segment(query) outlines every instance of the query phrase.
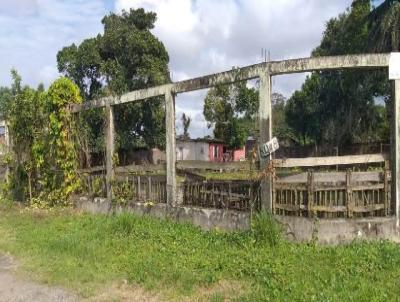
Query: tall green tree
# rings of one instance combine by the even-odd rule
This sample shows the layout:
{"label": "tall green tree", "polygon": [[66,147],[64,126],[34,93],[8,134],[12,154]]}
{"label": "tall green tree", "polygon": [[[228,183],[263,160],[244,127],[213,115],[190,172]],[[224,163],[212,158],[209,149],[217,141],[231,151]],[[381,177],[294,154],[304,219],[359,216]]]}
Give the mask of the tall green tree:
{"label": "tall green tree", "polygon": [[254,88],[248,88],[245,82],[239,82],[232,85],[221,85],[210,89],[206,96],[203,111],[206,120],[209,128],[214,127],[214,138],[223,140],[229,147],[234,149],[243,147],[248,136],[254,125],[254,117],[258,109],[258,91]]}
{"label": "tall green tree", "polygon": [[[168,65],[169,57],[164,45],[151,33],[156,19],[156,13],[146,12],[142,9],[132,9],[118,14],[112,13],[104,17],[102,21],[104,32],[96,37],[84,40],[80,45],[73,44],[62,49],[57,55],[57,59],[59,71],[69,77],[79,86],[86,102],[102,96],[117,96],[130,91],[170,82]],[[158,97],[147,101],[127,104],[115,107],[117,142],[120,149],[125,149],[143,147],[165,147],[165,128],[164,124],[165,116],[163,100]],[[97,113],[86,113],[86,120],[90,125],[89,137],[102,137]],[[92,148],[97,143],[92,141]]]}
{"label": "tall green tree", "polygon": [[[222,140],[231,148],[242,148],[249,136],[258,136],[259,128],[258,116],[259,104],[259,96],[258,83],[252,87],[248,87],[246,82],[238,82],[231,85],[221,85],[210,89],[206,96],[203,111],[206,120],[209,128],[213,127],[214,137]],[[286,105],[286,99],[281,93],[272,93],[272,100],[273,134],[281,140],[290,141],[294,139],[293,131],[291,130],[286,121],[285,109]]]}
{"label": "tall green tree", "polygon": [[[294,141],[297,141],[296,137],[293,132],[292,128],[288,124],[286,117],[286,113],[287,99],[285,96],[280,93],[274,92],[271,99],[272,103],[272,116],[273,136],[276,136],[280,140],[282,144],[289,144]],[[258,125],[258,121],[254,122]]]}
{"label": "tall green tree", "polygon": [[35,150],[35,146],[38,141],[42,139],[43,132],[43,128],[46,124],[43,113],[43,108],[42,104],[43,92],[41,89],[36,90],[27,86],[22,87],[22,81],[16,70],[12,70],[12,78],[13,80],[9,95],[4,99],[2,97],[2,104],[4,100],[3,115],[7,118],[10,135],[12,139],[12,146],[13,162],[11,163],[12,169],[10,187],[13,197],[17,200],[24,201],[28,194],[31,199],[37,183],[38,175],[38,160]]}
{"label": "tall green tree", "polygon": [[[365,71],[344,70],[346,71],[333,71],[315,72],[307,78],[300,91],[295,92],[288,102],[286,115],[288,123],[301,138],[301,143],[331,144],[340,145],[357,142],[383,140],[387,139],[385,132],[381,127],[386,128],[385,124],[380,122],[382,102],[389,102],[389,93],[387,77],[383,70]],[[374,10],[369,0],[354,0],[350,9],[329,21],[326,26],[321,43],[312,53],[313,56],[321,56],[351,54],[368,52],[368,42],[373,32],[369,21]]]}

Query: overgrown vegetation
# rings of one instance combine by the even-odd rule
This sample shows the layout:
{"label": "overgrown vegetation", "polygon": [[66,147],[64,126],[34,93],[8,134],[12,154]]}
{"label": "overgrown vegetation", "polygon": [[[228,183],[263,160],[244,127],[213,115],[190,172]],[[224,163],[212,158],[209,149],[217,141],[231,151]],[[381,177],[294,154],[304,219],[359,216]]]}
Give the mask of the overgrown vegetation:
{"label": "overgrown vegetation", "polygon": [[6,155],[10,169],[10,174],[5,191],[7,196],[18,201],[32,200],[34,198],[39,198],[51,205],[66,203],[69,195],[79,189],[80,183],[77,173],[78,163],[78,152],[76,142],[76,129],[73,116],[69,109],[71,105],[80,103],[81,99],[78,87],[66,78],[60,78],[51,85],[47,91],[40,85],[36,90],[27,86],[23,87],[21,79],[16,71],[12,71],[13,82],[9,97],[2,100],[3,110],[8,122],[10,135],[12,138],[10,154]]}
{"label": "overgrown vegetation", "polygon": [[347,246],[331,247],[289,243],[277,237],[275,232],[265,233],[273,223],[268,216],[261,216],[254,231],[250,233],[240,233],[204,232],[190,225],[180,224],[127,214],[112,216],[74,214],[64,210],[51,212],[35,211],[0,212],[0,251],[12,253],[20,259],[23,269],[47,283],[61,285],[76,289],[86,295],[92,295],[111,282],[127,279],[129,283],[137,284],[149,290],[154,290],[175,301],[183,295],[195,295],[199,288],[211,288],[223,280],[236,285],[225,297],[241,301],[396,301],[400,293],[400,250],[397,244],[386,242],[356,242]]}
{"label": "overgrown vegetation", "polygon": [[263,211],[256,214],[253,218],[251,227],[252,235],[256,243],[260,245],[268,245],[274,247],[279,244],[282,240],[282,236],[283,230],[282,225],[274,218],[272,214]]}

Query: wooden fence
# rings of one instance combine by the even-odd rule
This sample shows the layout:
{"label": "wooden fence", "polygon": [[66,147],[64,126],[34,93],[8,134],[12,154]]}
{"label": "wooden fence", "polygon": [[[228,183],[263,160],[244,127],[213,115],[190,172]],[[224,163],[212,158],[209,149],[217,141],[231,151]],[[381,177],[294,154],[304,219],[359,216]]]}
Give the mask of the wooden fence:
{"label": "wooden fence", "polygon": [[116,175],[116,184],[114,185],[115,189],[113,189],[115,198],[118,198],[118,190],[121,186],[125,186],[123,190],[122,194],[126,195],[126,187],[131,191],[131,196],[130,200],[137,202],[145,202],[162,203],[166,203],[166,176],[160,175],[152,175],[144,176],[128,174],[123,175],[123,173]]}
{"label": "wooden fence", "polygon": [[[387,156],[382,154],[365,155],[274,160],[274,167],[289,169],[296,167],[305,167],[309,168],[329,166],[335,166],[380,165],[384,163],[385,169],[380,171],[362,172],[356,172],[348,170],[344,172],[310,172],[296,174],[279,178],[275,177],[273,183],[273,213],[280,215],[327,218],[346,217],[386,216],[392,214],[390,182],[390,174],[388,167]],[[221,181],[205,180],[191,171],[193,167],[203,169],[215,167],[217,164],[187,162],[186,166],[178,164],[178,173],[185,177],[185,181],[181,185],[180,201],[184,205],[211,208],[244,211],[259,207],[259,182],[242,180]],[[115,168],[114,196],[123,195],[128,196],[131,201],[162,203],[166,203],[166,176],[159,173],[165,169],[165,165],[151,165],[137,166],[133,165]],[[103,167],[96,167],[89,170],[81,170],[86,188],[90,194],[105,197],[105,172]],[[246,163],[224,164],[223,168],[244,168]],[[190,169],[181,169],[185,167]]]}
{"label": "wooden fence", "polygon": [[[246,161],[238,162],[215,162],[203,161],[197,160],[199,161],[177,161],[176,166],[177,170],[187,171],[202,170],[223,171],[230,170],[228,171],[237,170],[250,170],[250,162]],[[166,172],[166,164],[148,164],[144,165],[135,165],[119,166],[114,169],[116,173],[122,172],[141,173],[147,172],[152,173],[163,171]],[[83,169],[79,170],[82,172],[90,173],[98,171],[105,171],[105,166],[95,166],[95,167]],[[252,167],[254,170],[254,163]]]}
{"label": "wooden fence", "polygon": [[386,170],[383,172],[351,172],[350,170],[346,172],[316,173],[312,172],[304,173],[275,180],[273,188],[273,209],[274,213],[279,215],[317,217],[325,218],[348,217],[386,216],[391,214],[390,177],[390,172]]}
{"label": "wooden fence", "polygon": [[98,171],[94,170],[92,171],[80,170],[79,172],[82,186],[82,190],[86,193],[87,193],[94,197],[106,197],[106,177],[102,170]]}
{"label": "wooden fence", "polygon": [[[166,203],[166,179],[165,175],[145,175],[147,176],[133,174],[128,172],[119,171],[115,176],[115,179],[113,185],[113,196],[116,200],[128,198],[129,201],[140,202]],[[106,197],[106,184],[104,171],[100,169],[96,173],[96,169],[91,173],[81,173],[81,178],[83,183],[83,187],[86,192],[92,196],[97,197]]]}
{"label": "wooden fence", "polygon": [[242,211],[249,211],[252,207],[257,206],[257,202],[259,197],[259,182],[238,180],[236,181],[184,181],[183,203],[184,205],[219,209],[226,209]]}

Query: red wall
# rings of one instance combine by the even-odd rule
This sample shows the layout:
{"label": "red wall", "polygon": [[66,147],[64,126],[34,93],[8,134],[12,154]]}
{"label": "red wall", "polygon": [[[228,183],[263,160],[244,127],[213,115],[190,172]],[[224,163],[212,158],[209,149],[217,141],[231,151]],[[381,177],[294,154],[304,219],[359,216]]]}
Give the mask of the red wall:
{"label": "red wall", "polygon": [[[222,162],[223,160],[223,144],[221,143],[209,143],[209,160],[215,162]],[[217,154],[217,155],[215,158],[214,153],[214,147],[218,147]]]}
{"label": "red wall", "polygon": [[241,148],[243,149],[237,149],[233,151],[233,161],[240,161],[241,159],[245,159],[246,157],[246,155],[245,148]]}

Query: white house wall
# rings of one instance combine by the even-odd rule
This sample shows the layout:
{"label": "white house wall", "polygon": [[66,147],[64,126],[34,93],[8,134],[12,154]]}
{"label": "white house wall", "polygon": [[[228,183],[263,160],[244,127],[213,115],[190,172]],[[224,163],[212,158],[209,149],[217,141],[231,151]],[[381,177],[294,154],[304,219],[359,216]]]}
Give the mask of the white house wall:
{"label": "white house wall", "polygon": [[208,151],[209,153],[208,147],[209,149],[208,143],[204,142],[185,141],[185,142],[181,141],[177,141],[176,146],[177,160],[192,160],[207,161],[209,160]]}

